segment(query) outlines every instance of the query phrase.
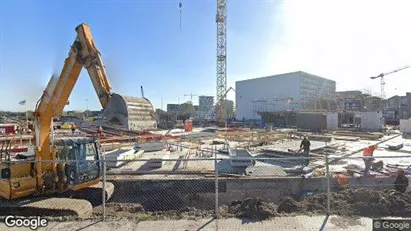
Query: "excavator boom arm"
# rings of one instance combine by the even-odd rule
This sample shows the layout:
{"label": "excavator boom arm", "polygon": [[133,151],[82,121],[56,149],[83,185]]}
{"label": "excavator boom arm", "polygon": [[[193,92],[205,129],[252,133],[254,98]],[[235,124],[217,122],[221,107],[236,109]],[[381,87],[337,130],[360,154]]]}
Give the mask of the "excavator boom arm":
{"label": "excavator boom arm", "polygon": [[77,80],[80,74],[82,66],[77,60],[77,51],[72,48],[64,63],[64,66],[59,77],[52,76],[41,98],[36,106],[36,109],[34,113],[35,120],[34,120],[36,144],[39,151],[36,156],[38,159],[54,160],[50,153],[50,145],[49,147],[51,123],[54,116],[60,115],[68,101],[68,99]]}
{"label": "excavator boom arm", "polygon": [[56,168],[51,164],[42,164],[40,160],[56,160],[55,152],[50,145],[50,137],[51,125],[53,117],[61,114],[77,81],[83,65],[87,70],[103,108],[107,107],[111,94],[111,87],[108,81],[100,54],[95,45],[88,25],[82,24],[76,27],[77,36],[71,47],[69,54],[64,63],[64,66],[58,78],[52,76],[36,107],[34,114],[34,118],[36,150],[35,149],[36,169],[38,182],[41,184],[41,172],[47,169]]}
{"label": "excavator boom arm", "polygon": [[76,27],[77,37],[77,45],[81,51],[78,58],[79,60],[87,70],[96,92],[100,101],[102,108],[106,108],[108,104],[111,94],[111,90],[112,88],[108,80],[104,64],[102,60],[101,55],[94,42],[90,27],[86,24],[81,24]]}

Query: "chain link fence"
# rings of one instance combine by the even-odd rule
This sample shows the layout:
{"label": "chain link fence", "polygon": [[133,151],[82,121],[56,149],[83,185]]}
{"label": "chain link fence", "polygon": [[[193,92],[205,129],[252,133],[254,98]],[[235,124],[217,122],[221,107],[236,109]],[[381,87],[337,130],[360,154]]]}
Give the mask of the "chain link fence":
{"label": "chain link fence", "polygon": [[[246,149],[231,149],[224,151],[216,146],[201,149],[186,147],[180,143],[168,146],[167,151],[144,153],[136,151],[117,154],[113,151],[103,153],[103,160],[71,161],[41,161],[42,168],[55,169],[59,173],[57,177],[48,173],[37,179],[36,171],[38,166],[34,162],[23,159],[10,161],[6,159],[1,164],[0,190],[3,196],[11,195],[10,188],[14,190],[14,195],[30,194],[37,190],[49,191],[48,186],[66,190],[69,185],[75,185],[80,182],[99,182],[84,189],[78,189],[74,186],[71,191],[60,194],[40,195],[29,200],[24,209],[10,200],[2,200],[0,205],[1,217],[11,214],[26,216],[57,216],[61,219],[80,214],[83,219],[102,220],[108,221],[120,218],[134,218],[140,220],[219,218],[228,218],[232,217],[262,220],[278,216],[315,214],[320,215],[350,215],[371,216],[410,215],[411,197],[401,192],[402,184],[407,183],[406,177],[397,176],[398,169],[404,169],[406,175],[411,170],[410,155],[373,157],[374,161],[367,176],[362,171],[364,164],[364,158],[361,153],[343,157],[333,154],[332,147],[326,146],[321,153],[307,158],[297,155],[278,157],[264,155],[254,156]],[[37,180],[44,179],[45,188],[36,188]],[[309,160],[309,164],[305,166],[305,160]]]}

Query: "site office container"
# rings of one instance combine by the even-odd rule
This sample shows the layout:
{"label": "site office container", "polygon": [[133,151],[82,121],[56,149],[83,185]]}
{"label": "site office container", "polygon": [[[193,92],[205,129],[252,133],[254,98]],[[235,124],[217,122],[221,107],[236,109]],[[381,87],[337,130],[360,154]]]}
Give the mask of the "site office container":
{"label": "site office container", "polygon": [[15,134],[15,133],[19,128],[20,127],[16,124],[0,124],[0,134]]}

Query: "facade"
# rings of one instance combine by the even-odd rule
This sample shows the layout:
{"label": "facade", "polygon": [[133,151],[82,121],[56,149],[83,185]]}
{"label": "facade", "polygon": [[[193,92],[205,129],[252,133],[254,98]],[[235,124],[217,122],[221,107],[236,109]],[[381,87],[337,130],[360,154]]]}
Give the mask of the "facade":
{"label": "facade", "polygon": [[336,92],[336,99],[339,109],[346,111],[355,112],[364,112],[377,111],[381,111],[383,103],[383,100],[379,97],[369,95],[356,90],[357,91],[346,91]]}
{"label": "facade", "polygon": [[212,110],[214,103],[214,97],[212,96],[199,96],[199,111],[207,111]]}
{"label": "facade", "polygon": [[390,119],[406,119],[410,118],[411,114],[411,93],[406,93],[406,95],[404,96],[394,96],[386,100],[385,109],[385,118]]}
{"label": "facade", "polygon": [[360,91],[339,91],[341,92],[336,92],[336,98],[339,109],[349,111],[362,111],[363,108],[364,110],[363,93]]}
{"label": "facade", "polygon": [[371,96],[368,95],[363,98],[363,102],[365,111],[370,112],[379,112],[382,110],[383,106],[383,101],[380,97],[372,96]]}
{"label": "facade", "polygon": [[214,97],[212,96],[199,96],[199,103],[198,110],[196,114],[196,118],[200,120],[209,120],[213,119],[215,115],[213,114],[214,110]]}
{"label": "facade", "polygon": [[319,100],[335,100],[336,82],[328,79],[300,71],[270,76],[246,80],[236,82],[236,119],[240,120],[244,119],[248,120],[261,118],[258,112],[264,111],[267,112],[290,111],[307,110],[316,108],[316,102]]}
{"label": "facade", "polygon": [[167,104],[167,112],[179,112],[181,108],[181,105],[179,104]]}

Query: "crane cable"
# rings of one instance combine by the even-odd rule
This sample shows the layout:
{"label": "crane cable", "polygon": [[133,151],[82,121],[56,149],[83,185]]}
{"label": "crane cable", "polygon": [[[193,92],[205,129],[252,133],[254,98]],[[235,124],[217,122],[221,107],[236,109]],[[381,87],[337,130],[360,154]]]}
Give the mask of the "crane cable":
{"label": "crane cable", "polygon": [[181,31],[182,17],[182,3],[180,0],[179,5],[180,19],[180,29]]}

